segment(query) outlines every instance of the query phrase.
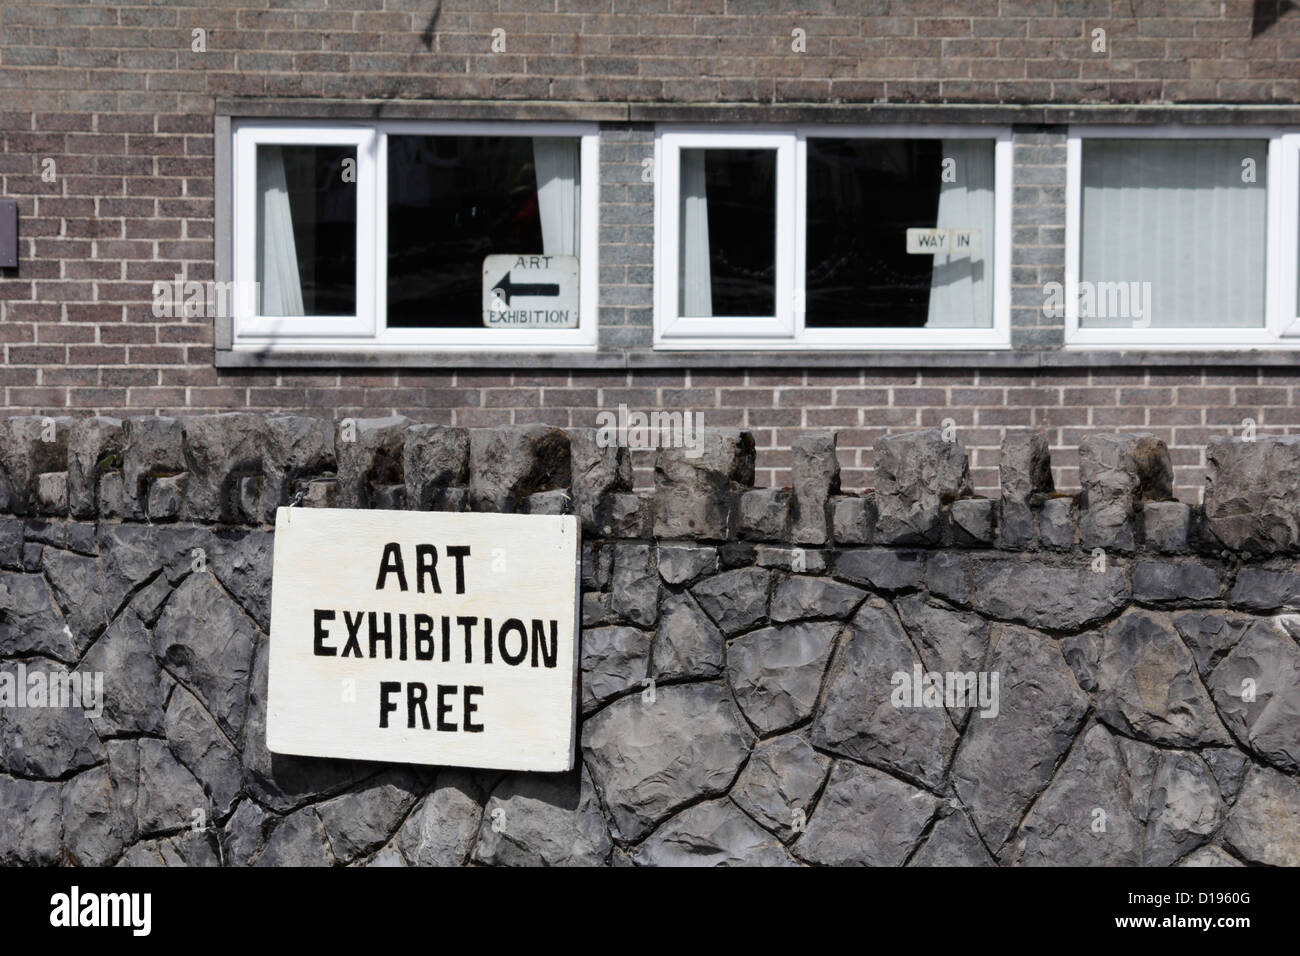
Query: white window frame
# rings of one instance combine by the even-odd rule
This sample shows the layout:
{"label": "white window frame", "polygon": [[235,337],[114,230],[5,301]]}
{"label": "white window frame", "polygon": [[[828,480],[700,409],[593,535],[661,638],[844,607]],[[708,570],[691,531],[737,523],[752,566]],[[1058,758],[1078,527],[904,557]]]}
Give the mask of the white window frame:
{"label": "white window frame", "polygon": [[[861,126],[810,125],[758,131],[721,126],[662,126],[657,130],[655,145],[655,282],[654,345],[657,350],[745,350],[905,349],[914,350],[999,349],[1010,348],[1011,207],[1012,203],[1012,138],[1007,127],[889,125]],[[993,268],[993,320],[990,328],[807,328],[801,303],[805,302],[807,141],[809,137],[919,139],[966,138],[994,140],[995,154]],[[679,315],[678,246],[680,149],[773,148],[777,150],[777,221],[776,315],[763,317],[684,317]],[[736,327],[746,323],[744,335],[736,335]]]}
{"label": "white window frame", "polygon": [[[1213,126],[1144,127],[1113,125],[1070,127],[1067,142],[1065,273],[1064,295],[1065,343],[1066,349],[1135,348],[1163,350],[1300,347],[1300,337],[1288,341],[1288,336],[1300,336],[1295,306],[1297,206],[1298,199],[1296,150],[1300,147],[1300,135],[1285,135],[1277,128],[1240,126],[1229,128]],[[1078,295],[1081,268],[1082,170],[1083,141],[1087,139],[1240,139],[1268,141],[1266,189],[1265,271],[1264,324],[1256,328],[1083,328],[1080,323]]]}
{"label": "white window frame", "polygon": [[1276,200],[1270,211],[1277,210],[1277,215],[1269,217],[1275,225],[1269,237],[1271,247],[1276,250],[1277,327],[1283,344],[1300,347],[1300,220],[1300,133],[1287,133],[1279,136],[1277,150],[1270,150],[1270,171],[1276,169],[1276,177],[1270,176],[1269,188],[1274,191]]}
{"label": "white window frame", "polygon": [[[597,126],[589,123],[384,121],[360,123],[292,123],[251,120],[233,124],[232,216],[236,289],[256,281],[256,148],[258,144],[313,145],[353,144],[357,146],[357,315],[352,317],[265,317],[250,313],[247,301],[239,305],[233,318],[233,350],[275,353],[296,351],[479,352],[595,351],[597,343],[599,216],[599,150]],[[580,206],[579,322],[577,329],[387,328],[387,136],[391,134],[467,136],[574,137],[580,140]]]}
{"label": "white window frame", "polygon": [[235,132],[234,156],[234,288],[251,291],[257,278],[256,257],[257,200],[256,183],[256,153],[259,145],[354,146],[357,157],[356,265],[355,288],[357,311],[356,316],[262,316],[256,311],[259,304],[250,294],[236,297],[233,326],[236,341],[271,343],[299,336],[333,344],[344,338],[373,337],[375,317],[372,307],[374,273],[367,267],[365,250],[374,246],[373,219],[363,214],[363,184],[375,182],[375,137],[373,131],[361,127],[248,125]]}

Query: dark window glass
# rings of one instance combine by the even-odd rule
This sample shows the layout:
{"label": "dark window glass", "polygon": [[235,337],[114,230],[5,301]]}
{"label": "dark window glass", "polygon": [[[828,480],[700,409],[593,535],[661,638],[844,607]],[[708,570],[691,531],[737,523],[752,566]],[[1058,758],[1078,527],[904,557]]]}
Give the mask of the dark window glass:
{"label": "dark window glass", "polygon": [[[993,236],[993,142],[984,140],[810,138],[807,142],[806,326],[811,327],[936,327],[975,328],[991,326],[991,260]],[[927,230],[927,242],[954,243],[939,253],[909,247],[908,230]]]}
{"label": "dark window glass", "polygon": [[[543,237],[533,139],[528,137],[388,136],[388,231],[387,320],[390,327],[483,327],[483,260],[490,254],[543,254]],[[566,172],[562,188],[576,210],[578,182]],[[573,161],[568,168],[576,172],[577,140],[572,143]],[[577,255],[576,247],[556,251]],[[548,206],[548,215],[560,215]]]}
{"label": "dark window glass", "polygon": [[768,149],[682,149],[680,174],[679,307],[682,315],[695,317],[768,316],[775,315],[776,151]]}
{"label": "dark window glass", "polygon": [[261,314],[275,316],[347,316],[356,315],[356,236],[357,206],[355,176],[356,148],[349,146],[258,145],[258,242],[257,259]]}

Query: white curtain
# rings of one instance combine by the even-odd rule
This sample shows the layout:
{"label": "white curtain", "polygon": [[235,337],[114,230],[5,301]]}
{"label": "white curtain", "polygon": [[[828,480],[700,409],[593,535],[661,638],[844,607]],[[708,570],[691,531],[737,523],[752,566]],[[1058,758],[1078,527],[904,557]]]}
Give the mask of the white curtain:
{"label": "white curtain", "polygon": [[[1088,140],[1083,143],[1081,281],[1096,283],[1149,283],[1152,300],[1143,316],[1098,316],[1107,294],[1094,295],[1093,316],[1081,311],[1082,327],[1130,327],[1137,317],[1150,327],[1261,327],[1264,321],[1264,290],[1267,143],[1250,140],[1139,140]],[[1255,183],[1243,183],[1243,159],[1254,159]]]}
{"label": "white curtain", "polygon": [[992,142],[976,139],[946,139],[941,142],[945,166],[953,170],[955,181],[941,181],[936,228],[978,232],[978,245],[974,251],[937,252],[934,257],[926,328],[991,328],[991,263],[994,210],[994,151]]}
{"label": "white curtain", "polygon": [[304,316],[301,281],[282,148],[264,145],[257,148],[258,219],[257,242],[258,281],[261,295],[260,314],[268,316]]}
{"label": "white curtain", "polygon": [[579,159],[579,142],[573,139],[551,137],[539,138],[532,140],[535,173],[543,242],[543,254],[577,256],[579,252],[580,218]]}
{"label": "white curtain", "polygon": [[681,202],[680,213],[679,261],[679,305],[681,316],[708,317],[713,315],[705,161],[705,150],[699,149],[681,150],[680,187]]}

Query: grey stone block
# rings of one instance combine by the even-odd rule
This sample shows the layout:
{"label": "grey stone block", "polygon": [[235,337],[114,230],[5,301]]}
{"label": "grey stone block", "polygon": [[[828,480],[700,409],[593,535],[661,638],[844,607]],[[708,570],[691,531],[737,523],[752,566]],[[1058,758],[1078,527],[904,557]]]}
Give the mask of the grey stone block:
{"label": "grey stone block", "polygon": [[442,510],[435,507],[451,487],[466,485],[468,480],[469,446],[469,434],[466,429],[433,424],[418,424],[407,427],[403,447],[403,471],[405,482],[407,507],[413,510]]}
{"label": "grey stone block", "polygon": [[761,541],[783,541],[788,539],[791,519],[792,494],[786,489],[756,489],[743,492],[740,496],[739,535],[746,540]]}
{"label": "grey stone block", "polygon": [[654,533],[657,537],[726,540],[733,537],[736,526],[736,498],[753,484],[755,454],[753,437],[750,433],[702,429],[696,448],[659,448],[655,466]]}
{"label": "grey stone block", "polygon": [[1103,571],[1094,571],[1090,565],[1060,567],[1008,558],[1004,559],[974,559],[972,602],[975,610],[990,617],[1019,622],[1033,627],[1061,631],[1076,630],[1104,619],[1127,604],[1131,597],[1131,585],[1125,572],[1120,566],[1110,565]]}
{"label": "grey stone block", "polygon": [[589,428],[568,429],[571,452],[574,513],[581,518],[585,534],[602,534],[604,528],[613,523],[614,495],[629,493],[633,490],[633,477],[630,450],[622,445],[607,441],[605,433]]}
{"label": "grey stone block", "polygon": [[653,646],[652,676],[658,680],[717,677],[722,671],[724,659],[724,638],[688,593],[668,596],[663,603]]}
{"label": "grey stone block", "polygon": [[120,518],[124,515],[124,507],[125,491],[122,471],[109,471],[100,476],[97,491],[97,516],[102,519],[109,520]]}
{"label": "grey stone block", "polygon": [[68,513],[68,472],[48,472],[37,476],[36,505],[40,514],[52,516],[62,516]]}
{"label": "grey stone block", "polygon": [[836,436],[832,433],[805,433],[797,436],[792,443],[792,464],[794,495],[794,516],[792,539],[796,544],[823,545],[829,541],[827,510],[830,496],[840,491],[840,468],[836,453]]}
{"label": "grey stone block", "polygon": [[522,513],[534,515],[550,515],[555,516],[568,514],[572,512],[573,499],[567,491],[557,489],[549,491],[538,492],[528,496],[523,502]]}
{"label": "grey stone block", "polygon": [[150,521],[174,521],[180,517],[184,507],[188,482],[188,475],[183,473],[178,475],[155,479],[149,487],[147,506],[147,515]]}
{"label": "grey stone block", "polygon": [[1228,745],[1232,742],[1198,676],[1194,658],[1165,619],[1143,610],[1134,610],[1121,616],[1105,632],[1099,663],[1097,707],[1098,717],[1121,733],[1152,744],[1174,747],[1197,747],[1205,745]]}
{"label": "grey stone block", "polygon": [[1038,513],[1038,539],[1044,547],[1059,550],[1070,550],[1075,546],[1076,540],[1077,508],[1076,499],[1072,496],[1050,497],[1043,501]]}
{"label": "grey stone block", "polygon": [[469,489],[471,510],[507,513],[515,511],[525,498],[537,492],[559,489],[568,491],[571,483],[571,451],[568,435],[560,429],[540,424],[495,427],[470,429]]}
{"label": "grey stone block", "polygon": [[718,569],[718,556],[717,549],[712,547],[703,547],[692,544],[678,544],[662,542],[658,546],[658,566],[660,574],[664,581],[671,585],[688,585],[706,575],[715,573]]}
{"label": "grey stone block", "polygon": [[1164,553],[1174,554],[1187,552],[1188,547],[1191,512],[1191,507],[1183,502],[1173,501],[1149,502],[1143,506],[1143,537],[1147,547]]}
{"label": "grey stone block", "polygon": [[1137,515],[1145,501],[1162,501],[1172,498],[1172,467],[1165,443],[1151,434],[1091,434],[1080,444],[1080,478],[1083,490],[1080,535],[1082,547],[1132,551],[1138,544]]}
{"label": "grey stone block", "polygon": [[778,841],[758,826],[730,800],[718,799],[689,807],[660,827],[637,848],[634,857],[637,866],[731,866],[786,867],[799,865],[786,852]]}
{"label": "grey stone block", "polygon": [[99,479],[107,470],[120,470],[122,462],[123,429],[121,419],[105,417],[85,417],[76,419],[70,427],[68,443],[68,490],[69,512],[76,518],[90,518],[96,515]]}
{"label": "grey stone block", "polygon": [[610,496],[609,523],[601,529],[605,537],[622,538],[641,538],[649,536],[651,523],[651,500],[634,493],[617,493]]}
{"label": "grey stone block", "polygon": [[1238,438],[1212,437],[1206,448],[1207,470],[1204,509],[1206,529],[1228,548],[1253,554],[1267,554],[1300,548],[1300,497],[1295,492],[1300,486],[1300,435],[1260,436],[1251,441]]}
{"label": "grey stone block", "polygon": [[1227,818],[1223,839],[1248,861],[1265,865],[1294,867],[1300,865],[1300,795],[1300,782],[1271,768],[1253,767],[1236,803]]}
{"label": "grey stone block", "polygon": [[21,416],[0,419],[0,504],[13,514],[30,514],[36,510],[39,477],[44,473],[66,471],[68,466],[68,439],[72,419],[66,417],[54,418],[46,416]]}
{"label": "grey stone block", "polygon": [[754,562],[760,567],[777,568],[799,574],[819,574],[825,571],[829,565],[828,557],[832,552],[815,549],[796,547],[777,547],[765,545],[760,545],[755,548]]}
{"label": "grey stone block", "polygon": [[155,478],[176,475],[186,470],[182,426],[180,419],[157,416],[137,416],[124,419],[122,441],[123,512],[127,516],[142,519],[147,513],[149,484]]}
{"label": "grey stone block", "polygon": [[368,508],[374,506],[374,488],[385,485],[403,484],[404,441],[409,420],[404,416],[392,416],[383,418],[344,420],[340,425],[335,442],[338,481],[336,508]]}
{"label": "grey stone block", "polygon": [[302,498],[298,505],[302,507],[326,508],[337,507],[336,502],[338,498],[338,482],[334,479],[309,480],[301,489]]}
{"label": "grey stone block", "polygon": [[998,502],[993,499],[962,499],[952,503],[951,514],[953,537],[953,543],[958,546],[971,547],[987,547],[993,544],[996,532],[995,526]]}
{"label": "grey stone block", "polygon": [[617,543],[614,548],[614,559],[611,589],[611,610],[629,623],[640,626],[652,626],[657,619],[658,611],[659,577],[655,550],[650,544],[630,543]]}
{"label": "grey stone block", "polygon": [[915,848],[938,807],[938,799],[880,771],[841,761],[834,764],[829,781],[806,830],[792,847],[795,855],[808,862],[828,866],[900,866]]}
{"label": "grey stone block", "polygon": [[877,514],[874,493],[859,497],[847,496],[832,498],[832,528],[835,542],[840,545],[864,545],[872,543],[877,519]]}
{"label": "grey stone block", "polygon": [[1138,562],[1133,573],[1133,600],[1149,603],[1184,603],[1219,600],[1224,576],[1217,567],[1194,561],[1166,561],[1144,560]]}
{"label": "grey stone block", "polygon": [[892,591],[919,588],[923,580],[925,565],[925,555],[920,552],[878,548],[874,549],[857,549],[843,552],[835,559],[835,575],[879,590]]}
{"label": "grey stone block", "polygon": [[226,413],[217,415],[188,417],[182,420],[184,451],[189,476],[185,497],[185,517],[191,521],[237,523],[243,519],[244,506],[240,496],[239,482],[244,476],[261,474],[264,439],[264,419],[259,415],[247,413]]}
{"label": "grey stone block", "polygon": [[265,420],[263,458],[263,478],[261,489],[263,521],[273,522],[277,508],[288,505],[311,479],[335,475],[337,467],[334,446],[334,425],[330,420],[297,416],[271,416]]}
{"label": "grey stone block", "polygon": [[1268,566],[1264,567],[1244,567],[1239,572],[1228,600],[1232,606],[1259,613],[1267,613],[1285,609],[1300,609],[1300,572],[1291,567]]}
{"label": "grey stone block", "polygon": [[875,445],[875,487],[878,516],[875,537],[878,544],[938,544],[942,536],[941,510],[953,501],[971,494],[969,467],[964,448],[959,440],[946,441],[942,429],[934,428],[923,431],[886,436]]}
{"label": "grey stone block", "polygon": [[1047,438],[1040,433],[1010,432],[1003,440],[1000,453],[999,474],[1001,497],[1001,518],[999,526],[999,543],[1001,547],[1012,549],[1031,547],[1034,541],[1034,526],[1031,505],[1034,498],[1054,491]]}
{"label": "grey stone block", "polygon": [[619,699],[582,723],[582,747],[586,763],[609,811],[612,835],[619,840],[638,840],[678,810],[705,797],[719,795],[728,790],[756,739],[735,707],[725,687],[716,683],[659,687],[652,702],[637,694]]}

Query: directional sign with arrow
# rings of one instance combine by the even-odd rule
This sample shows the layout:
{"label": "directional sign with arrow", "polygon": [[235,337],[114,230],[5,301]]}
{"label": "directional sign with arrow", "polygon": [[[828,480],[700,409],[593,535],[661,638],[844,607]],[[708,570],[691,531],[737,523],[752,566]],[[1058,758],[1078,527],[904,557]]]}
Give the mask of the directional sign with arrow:
{"label": "directional sign with arrow", "polygon": [[575,328],[578,324],[578,258],[573,256],[547,255],[490,255],[485,258],[483,268],[483,309],[485,326],[493,328]]}

